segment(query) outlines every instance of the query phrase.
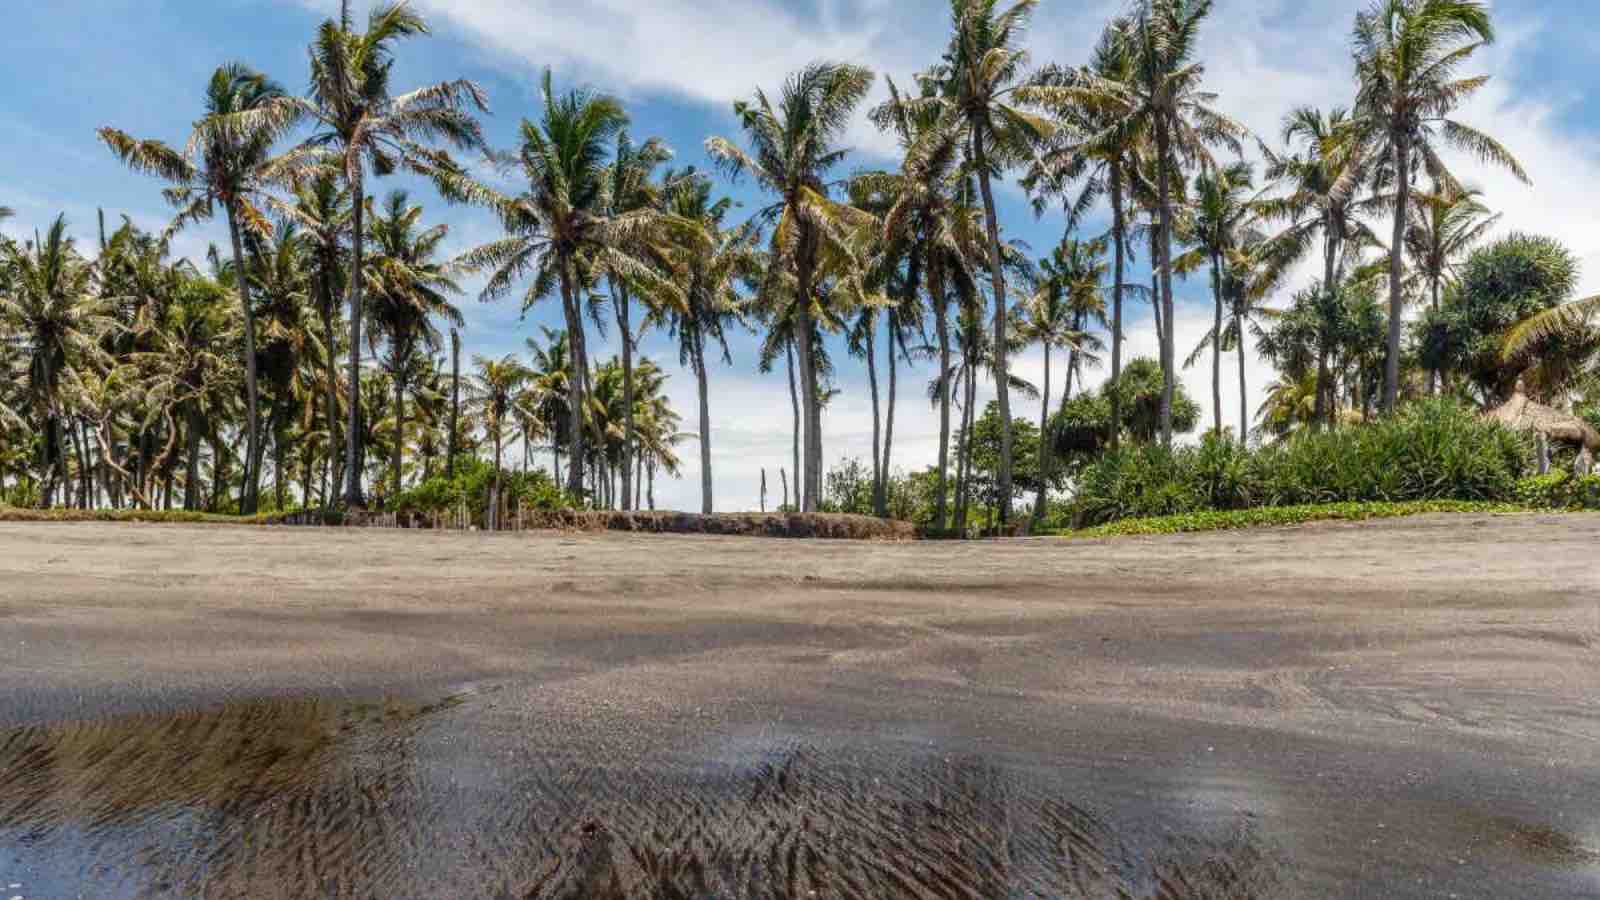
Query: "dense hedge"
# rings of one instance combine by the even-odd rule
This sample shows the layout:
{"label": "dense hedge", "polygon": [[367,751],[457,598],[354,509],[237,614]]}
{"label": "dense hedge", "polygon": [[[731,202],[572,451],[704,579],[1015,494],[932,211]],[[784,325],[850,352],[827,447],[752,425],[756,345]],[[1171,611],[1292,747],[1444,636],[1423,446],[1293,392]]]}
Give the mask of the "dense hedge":
{"label": "dense hedge", "polygon": [[1309,506],[1274,507],[1222,511],[1212,510],[1162,517],[1126,519],[1092,528],[1056,533],[1075,538],[1090,538],[1188,533],[1266,527],[1282,527],[1322,521],[1359,521],[1438,513],[1508,513],[1529,512],[1528,508],[1518,504],[1441,500],[1400,503],[1338,503]]}
{"label": "dense hedge", "polygon": [[1181,515],[1190,513],[1344,503],[1386,503],[1446,500],[1503,503],[1519,502],[1518,483],[1526,474],[1532,457],[1526,438],[1451,401],[1433,400],[1410,405],[1396,417],[1376,423],[1295,437],[1278,444],[1252,450],[1226,438],[1209,437],[1198,446],[1177,448],[1139,447],[1111,453],[1082,471],[1068,514],[1078,525],[1095,526],[1126,519]]}

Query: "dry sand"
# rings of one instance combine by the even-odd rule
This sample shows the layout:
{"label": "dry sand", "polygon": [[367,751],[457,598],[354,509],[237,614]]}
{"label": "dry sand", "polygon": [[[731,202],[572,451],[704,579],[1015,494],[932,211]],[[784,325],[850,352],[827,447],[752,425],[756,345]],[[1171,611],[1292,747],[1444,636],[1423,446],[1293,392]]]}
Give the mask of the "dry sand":
{"label": "dry sand", "polygon": [[[1073,840],[1126,854],[1121,876],[1144,896],[1160,891],[1163,856],[1228,857],[1263,880],[1228,896],[1395,897],[1600,897],[1600,517],[1458,516],[1111,542],[841,543],[647,535],[478,535],[403,531],[0,524],[0,882],[22,896],[586,896],[637,895],[645,884],[775,896],[1059,895],[1101,859],[1058,867]],[[272,841],[239,824],[271,810]],[[761,807],[770,780],[783,804]]]}

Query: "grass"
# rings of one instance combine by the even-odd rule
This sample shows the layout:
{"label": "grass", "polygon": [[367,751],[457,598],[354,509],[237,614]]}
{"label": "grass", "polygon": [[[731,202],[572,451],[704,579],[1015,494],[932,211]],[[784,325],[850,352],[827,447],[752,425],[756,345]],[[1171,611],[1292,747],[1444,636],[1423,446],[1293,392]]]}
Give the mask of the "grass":
{"label": "grass", "polygon": [[1222,511],[1205,511],[1161,517],[1126,519],[1092,528],[1051,532],[1056,536],[1078,539],[1148,535],[1160,535],[1289,526],[1325,521],[1360,521],[1442,513],[1524,513],[1542,511],[1521,504],[1472,501],[1433,500],[1405,502],[1354,502]]}

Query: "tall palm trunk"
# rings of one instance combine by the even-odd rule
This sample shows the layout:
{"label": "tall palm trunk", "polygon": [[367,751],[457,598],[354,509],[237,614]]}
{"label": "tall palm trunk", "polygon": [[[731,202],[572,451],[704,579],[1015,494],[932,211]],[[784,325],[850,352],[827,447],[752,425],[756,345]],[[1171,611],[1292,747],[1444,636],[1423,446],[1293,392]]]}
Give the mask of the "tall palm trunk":
{"label": "tall palm trunk", "polygon": [[[451,407],[447,448],[447,477],[453,479],[455,475],[455,463],[458,450],[458,434],[460,395],[460,338],[458,329],[451,328],[452,359],[451,382]],[[559,478],[559,473],[554,474]]]}
{"label": "tall palm trunk", "polygon": [[[1328,349],[1326,336],[1319,332],[1317,371],[1316,377],[1312,428],[1314,432],[1320,431],[1324,425],[1331,422],[1331,413],[1327,399],[1329,391]],[[1326,303],[1331,305],[1337,288],[1337,258],[1339,250],[1339,237],[1335,232],[1335,223],[1332,214],[1325,214],[1323,227],[1325,266],[1323,289],[1327,297]]]}
{"label": "tall palm trunk", "polygon": [[1158,150],[1159,211],[1158,266],[1160,290],[1160,302],[1164,323],[1161,347],[1161,363],[1163,371],[1163,385],[1160,407],[1160,428],[1163,445],[1170,448],[1173,437],[1172,410],[1176,386],[1175,331],[1175,312],[1172,293],[1171,250],[1173,219],[1171,195],[1171,151],[1170,124],[1164,116],[1158,117],[1156,130]]}
{"label": "tall palm trunk", "polygon": [[[1122,370],[1124,267],[1126,256],[1126,224],[1124,216],[1122,163],[1119,156],[1111,161],[1109,192],[1113,215],[1112,233],[1115,256],[1113,267],[1113,304],[1111,381],[1116,385]],[[1110,398],[1111,412],[1110,446],[1114,450],[1120,446],[1122,415],[1120,391],[1113,391]]]}
{"label": "tall palm trunk", "polygon": [[[1440,279],[1438,271],[1429,274],[1429,286],[1431,298],[1431,308],[1434,313],[1438,313],[1439,305],[1439,295]],[[1437,368],[1429,367],[1427,392],[1430,397],[1436,395],[1440,374]]]}
{"label": "tall palm trunk", "polygon": [[693,337],[693,362],[698,388],[702,491],[702,512],[708,516],[714,512],[711,439],[707,367],[704,352],[704,334],[696,325]]}
{"label": "tall palm trunk", "polygon": [[[1047,495],[1049,449],[1050,441],[1048,435],[1048,415],[1050,407],[1051,389],[1051,367],[1052,357],[1050,340],[1045,340],[1044,345],[1044,367],[1043,390],[1040,418],[1039,469],[1039,485],[1032,518],[1035,523],[1042,521],[1044,515]],[[1068,374],[1069,391],[1070,389],[1071,367],[1069,363]]]}
{"label": "tall palm trunk", "polygon": [[1237,334],[1238,378],[1241,405],[1240,414],[1240,440],[1242,445],[1248,444],[1250,414],[1248,405],[1246,365],[1247,361],[1244,334],[1245,323],[1241,311],[1235,310],[1235,327]]}
{"label": "tall palm trunk", "polygon": [[191,402],[187,417],[188,421],[186,441],[185,482],[183,508],[187,511],[199,510],[200,488],[199,457],[202,419],[197,405]]}
{"label": "tall palm trunk", "polygon": [[360,368],[363,311],[362,305],[364,236],[364,184],[362,171],[358,166],[350,175],[353,202],[351,275],[348,287],[348,302],[350,323],[349,374],[349,400],[347,414],[345,464],[347,480],[343,500],[347,506],[358,509],[364,506],[361,479],[360,423],[361,419]]}
{"label": "tall palm trunk", "polygon": [[971,143],[984,205],[989,251],[989,264],[994,304],[994,375],[1001,422],[1001,449],[999,462],[998,485],[1000,504],[999,516],[1002,524],[1009,522],[1012,501],[1013,459],[1013,432],[1009,398],[1007,331],[1008,308],[999,239],[997,214],[994,202],[983,132],[984,122],[980,119],[973,123]]}
{"label": "tall palm trunk", "polygon": [[[398,500],[403,488],[403,462],[405,415],[404,398],[405,380],[401,372],[397,370],[393,378],[395,386],[395,421],[394,444],[392,455],[393,477],[393,499],[390,507]],[[395,349],[398,358],[399,348]]]}
{"label": "tall palm trunk", "polygon": [[793,460],[796,490],[794,509],[799,509],[803,502],[800,496],[802,489],[801,447],[802,431],[802,413],[796,386],[794,356],[794,341],[792,335],[785,344],[788,383],[793,413]]}
{"label": "tall palm trunk", "polygon": [[[338,419],[336,342],[334,328],[334,300],[331,275],[326,272],[319,279],[323,302],[321,313],[325,347],[327,383],[325,387],[326,425],[328,434],[327,463],[334,484],[339,484],[342,477],[342,467],[336,463],[340,456],[340,440]],[[325,496],[324,504],[331,505],[331,497]]]}
{"label": "tall palm trunk", "polygon": [[1392,415],[1399,401],[1400,355],[1403,297],[1402,290],[1404,241],[1410,193],[1410,178],[1409,169],[1410,149],[1404,132],[1394,134],[1395,171],[1397,179],[1393,229],[1389,264],[1390,290],[1385,369],[1385,380],[1382,411],[1386,415]]}
{"label": "tall palm trunk", "polygon": [[570,260],[563,261],[560,273],[564,309],[569,338],[569,366],[570,376],[568,380],[569,434],[569,468],[567,486],[568,492],[577,497],[584,492],[584,462],[585,456],[583,371],[582,332],[583,327],[581,313],[577,306]]}
{"label": "tall palm trunk", "polygon": [[952,352],[948,319],[948,299],[944,292],[943,278],[935,271],[930,285],[933,301],[940,370],[939,390],[940,442],[939,448],[935,521],[937,530],[944,531],[948,523],[948,500],[949,450],[951,437],[952,367]]}
{"label": "tall palm trunk", "polygon": [[626,286],[618,284],[613,280],[612,292],[616,299],[617,319],[622,342],[624,429],[620,470],[622,509],[627,512],[637,505],[633,500],[631,485],[636,438],[634,408],[633,338],[631,328],[631,301]]}
{"label": "tall palm trunk", "polygon": [[883,480],[881,446],[882,427],[879,389],[876,362],[875,342],[876,338],[876,309],[867,314],[872,317],[866,331],[865,351],[873,416],[872,454],[873,480],[873,513],[883,517]]}
{"label": "tall palm trunk", "polygon": [[[887,406],[885,424],[882,471],[882,499],[880,504],[879,515],[886,518],[889,516],[889,503],[888,488],[891,477],[891,462],[897,395],[897,363],[896,352],[899,330],[898,313],[891,311],[888,315],[889,328],[887,345],[889,370]],[[915,302],[915,292],[913,291],[908,302]]]}
{"label": "tall palm trunk", "polygon": [[1219,438],[1223,431],[1221,358],[1222,360],[1222,339],[1224,315],[1222,287],[1225,277],[1221,255],[1213,251],[1212,256],[1212,277],[1214,297],[1214,322],[1212,334],[1213,356],[1213,385],[1214,428]]}
{"label": "tall palm trunk", "polygon": [[225,204],[235,268],[235,282],[243,313],[246,366],[246,406],[247,438],[246,459],[250,461],[244,474],[244,487],[241,499],[241,514],[250,515],[256,511],[260,477],[254,470],[260,442],[258,412],[258,379],[256,353],[255,321],[248,283],[248,271],[245,267],[242,241],[237,218],[237,202],[230,197]]}
{"label": "tall palm trunk", "polygon": [[813,329],[810,308],[814,271],[809,251],[815,246],[815,238],[808,235],[802,239],[801,260],[797,267],[798,281],[794,327],[794,343],[799,365],[800,385],[804,425],[804,488],[802,494],[802,512],[817,512],[821,496],[821,444],[818,382],[814,358]]}

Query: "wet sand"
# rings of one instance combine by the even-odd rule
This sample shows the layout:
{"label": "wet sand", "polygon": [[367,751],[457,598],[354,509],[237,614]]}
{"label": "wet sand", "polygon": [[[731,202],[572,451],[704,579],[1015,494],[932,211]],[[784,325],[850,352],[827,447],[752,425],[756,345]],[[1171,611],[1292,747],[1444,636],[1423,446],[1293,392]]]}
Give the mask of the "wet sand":
{"label": "wet sand", "polygon": [[837,543],[661,536],[469,535],[395,531],[0,524],[0,887],[4,896],[901,897],[1091,896],[1180,897],[1591,897],[1600,895],[1600,517],[1463,516],[1111,542]]}

